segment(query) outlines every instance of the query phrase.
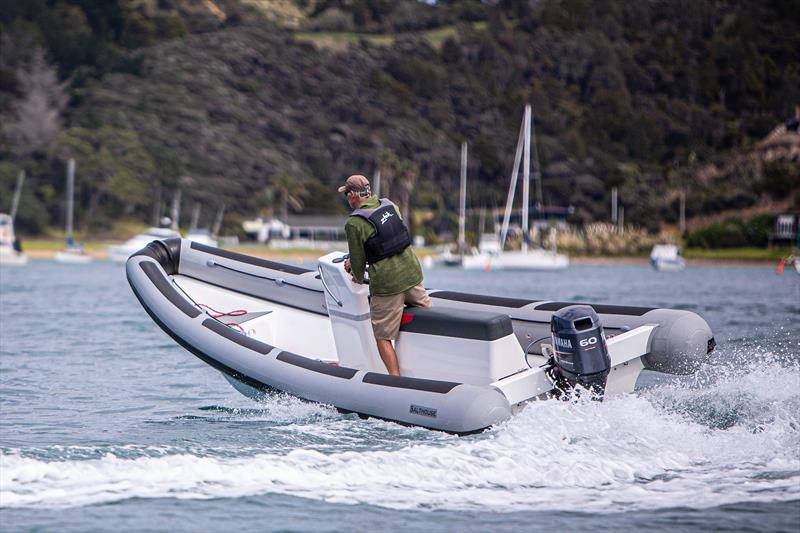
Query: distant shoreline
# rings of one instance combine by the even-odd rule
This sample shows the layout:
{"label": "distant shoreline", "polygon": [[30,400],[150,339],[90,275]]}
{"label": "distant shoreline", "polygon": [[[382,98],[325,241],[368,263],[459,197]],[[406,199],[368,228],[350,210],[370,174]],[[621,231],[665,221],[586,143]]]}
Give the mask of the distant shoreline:
{"label": "distant shoreline", "polygon": [[[725,267],[748,266],[768,266],[773,265],[777,266],[777,260],[769,259],[730,258],[718,259],[709,259],[703,258],[691,259],[686,259],[686,267],[707,267],[714,266]],[[612,265],[649,266],[649,258],[645,257],[608,257],[586,256],[570,256],[570,263],[574,265],[593,265],[597,266]]]}
{"label": "distant shoreline", "polygon": [[[304,248],[294,249],[274,249],[263,245],[247,243],[227,248],[233,251],[266,259],[291,262],[307,262],[315,260],[328,251]],[[687,267],[714,266],[758,266],[777,265],[779,259],[772,257],[731,257],[709,258],[690,258],[686,259]],[[594,265],[598,266],[613,265],[648,266],[650,261],[646,256],[616,256],[612,257],[594,256],[570,256],[570,263],[574,265]],[[57,252],[63,249],[63,241],[46,239],[23,241],[23,249],[31,260],[52,260]],[[96,259],[100,260],[109,259],[105,249],[114,242],[91,242],[86,244],[85,249],[86,253]],[[420,256],[431,255],[423,252]]]}

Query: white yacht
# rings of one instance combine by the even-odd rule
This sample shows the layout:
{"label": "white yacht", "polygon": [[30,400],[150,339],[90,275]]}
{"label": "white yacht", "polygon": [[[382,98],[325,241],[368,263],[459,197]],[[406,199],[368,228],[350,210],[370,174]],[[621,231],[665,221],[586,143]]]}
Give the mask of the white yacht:
{"label": "white yacht", "polygon": [[[569,264],[569,257],[556,251],[555,229],[551,229],[551,248],[529,247],[524,237],[520,250],[512,251],[503,251],[508,230],[521,162],[523,167],[522,218],[521,228],[523,237],[528,235],[529,221],[529,199],[531,140],[533,136],[531,106],[526,104],[517,145],[502,229],[500,233],[482,233],[477,248],[473,248],[471,252],[458,255],[447,252],[427,263],[434,264],[438,263],[448,266],[460,266],[468,270],[483,270],[487,272],[494,270],[548,271],[565,269]],[[462,146],[458,249],[465,250],[465,230],[467,147],[465,142]],[[538,157],[535,157],[535,178],[539,195],[541,198],[540,179],[538,175]]]}
{"label": "white yacht", "polygon": [[11,216],[4,213],[0,213],[0,265],[7,266],[22,266],[26,264],[28,260],[27,256],[23,253],[15,234],[13,220]]}
{"label": "white yacht", "polygon": [[186,238],[191,241],[192,241],[208,246],[214,247],[218,247],[218,242],[211,234],[209,230],[205,229],[195,229],[189,231]]}
{"label": "white yacht", "polygon": [[86,253],[81,243],[74,243],[71,238],[69,238],[65,249],[57,252],[54,256],[54,260],[61,263],[80,264],[85,264],[90,262],[93,260],[92,256]]}
{"label": "white yacht", "polygon": [[[526,105],[518,141],[503,223],[499,239],[495,235],[493,246],[488,239],[484,245],[482,237],[478,252],[464,261],[464,268],[491,270],[527,270],[534,271],[561,270],[569,265],[569,257],[556,251],[554,230],[552,228],[550,238],[553,248],[529,247],[527,240],[529,224],[530,154],[533,134],[531,105]],[[522,213],[521,228],[523,239],[520,251],[503,251],[508,231],[521,161],[523,168]],[[538,156],[536,157],[535,178],[541,202],[541,197]]]}
{"label": "white yacht", "polygon": [[180,238],[181,236],[178,232],[168,228],[156,227],[152,227],[121,244],[108,247],[107,252],[110,259],[115,262],[123,263],[127,261],[128,257],[142,248],[154,240],[161,240],[171,238]]}

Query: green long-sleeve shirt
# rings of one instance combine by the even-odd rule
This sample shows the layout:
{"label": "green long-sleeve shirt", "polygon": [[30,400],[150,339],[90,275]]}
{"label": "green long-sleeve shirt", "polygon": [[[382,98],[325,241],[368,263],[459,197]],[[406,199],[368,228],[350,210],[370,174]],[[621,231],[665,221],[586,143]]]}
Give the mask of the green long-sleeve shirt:
{"label": "green long-sleeve shirt", "polygon": [[[370,280],[369,290],[371,295],[385,296],[401,293],[423,282],[422,269],[410,245],[402,252],[369,265],[368,272]],[[345,231],[348,243],[351,269],[353,276],[358,283],[363,282],[366,265],[366,254],[364,248],[364,243],[377,232],[370,222],[359,216],[350,216],[345,225]],[[373,194],[359,207],[365,209],[374,209],[380,207],[380,200]]]}

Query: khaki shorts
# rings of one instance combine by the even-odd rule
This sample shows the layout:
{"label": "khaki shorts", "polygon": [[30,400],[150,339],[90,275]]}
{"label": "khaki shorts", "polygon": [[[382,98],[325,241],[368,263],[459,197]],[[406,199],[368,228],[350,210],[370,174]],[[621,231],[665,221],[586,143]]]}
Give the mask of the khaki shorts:
{"label": "khaki shorts", "polygon": [[371,322],[376,340],[396,340],[399,333],[404,305],[415,307],[431,307],[431,301],[423,285],[419,284],[401,293],[388,296],[380,296],[374,295],[370,297],[370,308]]}

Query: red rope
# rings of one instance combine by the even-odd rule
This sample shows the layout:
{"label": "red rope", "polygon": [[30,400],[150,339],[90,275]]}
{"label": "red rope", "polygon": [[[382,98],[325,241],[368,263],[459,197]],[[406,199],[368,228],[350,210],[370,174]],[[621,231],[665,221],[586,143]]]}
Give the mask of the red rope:
{"label": "red rope", "polygon": [[[222,312],[204,304],[196,303],[195,306],[206,309],[212,312],[208,314],[213,318],[216,319],[227,316],[234,317],[247,315],[248,311],[244,309],[239,309],[228,312]],[[224,322],[226,326],[238,329],[243,334],[245,334],[243,327],[239,324],[235,322]]]}
{"label": "red rope", "polygon": [[219,318],[225,316],[229,316],[234,317],[247,315],[248,311],[244,309],[239,309],[228,312],[222,312],[215,309],[207,305],[198,303],[197,302],[196,306],[207,309],[213,313],[212,318]]}
{"label": "red rope", "polygon": [[242,334],[245,334],[245,332],[241,325],[237,323],[233,322],[224,324],[229,327],[234,327],[238,329]]}

